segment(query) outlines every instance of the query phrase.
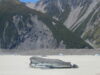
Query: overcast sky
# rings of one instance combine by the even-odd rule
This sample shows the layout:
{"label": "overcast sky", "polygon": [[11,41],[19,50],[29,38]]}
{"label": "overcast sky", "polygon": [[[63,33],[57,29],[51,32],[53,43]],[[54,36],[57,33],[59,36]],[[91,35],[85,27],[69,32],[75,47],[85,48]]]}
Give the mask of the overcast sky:
{"label": "overcast sky", "polygon": [[38,1],[39,0],[21,0],[19,1],[26,2],[34,2],[34,3]]}

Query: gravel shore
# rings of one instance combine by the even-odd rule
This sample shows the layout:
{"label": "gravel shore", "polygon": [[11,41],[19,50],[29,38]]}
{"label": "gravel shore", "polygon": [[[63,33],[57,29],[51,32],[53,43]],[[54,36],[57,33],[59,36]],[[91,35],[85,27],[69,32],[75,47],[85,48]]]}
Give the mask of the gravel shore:
{"label": "gravel shore", "polygon": [[12,54],[25,55],[57,55],[61,54],[68,55],[91,55],[100,54],[100,49],[43,49],[39,50],[26,50],[28,51],[24,50],[0,50],[0,54]]}

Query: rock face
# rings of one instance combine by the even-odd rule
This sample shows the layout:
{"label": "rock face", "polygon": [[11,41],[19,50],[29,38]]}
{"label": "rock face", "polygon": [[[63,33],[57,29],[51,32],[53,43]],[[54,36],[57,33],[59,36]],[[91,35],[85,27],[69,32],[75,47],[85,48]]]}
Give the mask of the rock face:
{"label": "rock face", "polygon": [[70,62],[65,62],[61,60],[57,59],[50,59],[38,57],[31,57],[30,60],[30,67],[37,68],[72,68],[73,67]]}
{"label": "rock face", "polygon": [[64,49],[69,48],[92,48],[92,47],[79,37],[77,36],[63,25],[64,24],[58,21],[57,21],[51,17],[50,17],[45,14],[41,13],[26,6],[26,4],[24,3],[19,2],[19,0],[0,0],[0,48],[3,49],[14,49],[25,50],[42,49],[55,49],[60,48]]}
{"label": "rock face", "polygon": [[68,28],[76,34],[83,39],[93,47],[96,48],[100,48],[100,0],[41,0],[35,4],[34,9],[42,12],[43,13],[47,14],[51,16],[55,19],[61,22]]}

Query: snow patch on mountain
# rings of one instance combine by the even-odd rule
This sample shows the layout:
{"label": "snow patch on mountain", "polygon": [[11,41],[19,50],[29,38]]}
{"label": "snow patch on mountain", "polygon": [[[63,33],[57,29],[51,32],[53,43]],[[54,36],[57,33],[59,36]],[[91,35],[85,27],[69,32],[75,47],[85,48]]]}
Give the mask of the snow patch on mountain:
{"label": "snow patch on mountain", "polygon": [[42,2],[42,1],[38,4],[40,5],[35,5],[35,9],[38,11],[42,11],[40,12],[44,13],[46,12],[45,8],[46,6],[47,5]]}
{"label": "snow patch on mountain", "polygon": [[57,24],[54,22],[51,23],[55,26]]}
{"label": "snow patch on mountain", "polygon": [[26,3],[26,6],[32,9],[35,9],[35,5],[36,4],[32,3],[28,2],[30,3]]}
{"label": "snow patch on mountain", "polygon": [[34,9],[43,13],[44,13],[46,12],[45,7],[47,6],[42,3],[44,2],[40,2],[38,6],[36,3],[26,3],[26,6],[32,9]]}
{"label": "snow patch on mountain", "polygon": [[62,5],[60,1],[61,0],[58,0],[57,3],[59,10],[59,11],[64,12],[64,8],[63,10]]}
{"label": "snow patch on mountain", "polygon": [[59,45],[59,48],[63,49],[66,48],[66,45],[65,45],[63,40],[62,40]]}
{"label": "snow patch on mountain", "polygon": [[59,21],[59,18],[55,16],[52,17],[52,18],[58,21]]}

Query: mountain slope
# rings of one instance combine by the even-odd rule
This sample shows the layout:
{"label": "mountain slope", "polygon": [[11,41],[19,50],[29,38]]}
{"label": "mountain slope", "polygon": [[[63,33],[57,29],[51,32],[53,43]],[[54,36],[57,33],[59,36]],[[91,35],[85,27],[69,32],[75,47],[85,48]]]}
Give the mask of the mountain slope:
{"label": "mountain slope", "polygon": [[[33,7],[33,9],[40,11],[43,13],[44,13],[50,16],[56,20],[59,21],[65,25],[66,27],[67,28],[73,32],[78,36],[80,37],[90,44],[95,47],[100,47],[99,38],[100,40],[99,34],[100,16],[100,0],[41,0],[34,5],[35,6],[29,6],[28,4],[28,7]],[[39,9],[40,8],[42,9]]]}
{"label": "mountain slope", "polygon": [[5,2],[1,1],[0,4],[0,36],[0,48],[5,49],[27,49],[25,50],[32,49],[38,49],[51,48],[55,49],[53,48],[93,48],[90,45],[85,42],[79,37],[77,36],[69,30],[61,23],[53,19],[53,18],[41,13],[27,7],[26,7],[24,3],[16,2],[16,0],[11,1],[5,0]]}

